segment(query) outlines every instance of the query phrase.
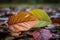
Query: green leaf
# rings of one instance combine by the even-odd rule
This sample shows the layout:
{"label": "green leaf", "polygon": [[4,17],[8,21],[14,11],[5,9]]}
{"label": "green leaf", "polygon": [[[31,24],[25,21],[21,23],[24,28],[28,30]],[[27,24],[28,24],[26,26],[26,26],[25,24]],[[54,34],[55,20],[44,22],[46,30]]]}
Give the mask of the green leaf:
{"label": "green leaf", "polygon": [[39,21],[34,27],[34,28],[43,27],[48,25],[52,22],[51,21],[49,17],[46,12],[40,9],[34,9],[29,12],[36,17]]}

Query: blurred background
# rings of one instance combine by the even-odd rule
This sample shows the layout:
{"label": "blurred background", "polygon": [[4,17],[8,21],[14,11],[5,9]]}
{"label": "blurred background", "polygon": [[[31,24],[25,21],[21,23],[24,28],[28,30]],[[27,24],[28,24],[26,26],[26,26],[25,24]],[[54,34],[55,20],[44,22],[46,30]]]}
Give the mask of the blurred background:
{"label": "blurred background", "polygon": [[[23,39],[26,40],[28,40],[28,35],[26,38],[23,34],[20,35],[23,35],[23,36],[21,39],[21,37],[13,39],[15,38],[13,37],[11,37],[7,30],[8,30],[8,26],[7,28],[8,25],[7,23],[9,16],[10,16],[15,13],[18,12],[24,11],[28,11],[32,9],[37,8],[42,9],[48,14],[52,21],[52,24],[49,25],[45,28],[49,30],[50,30],[53,35],[53,37],[49,40],[59,40],[60,38],[60,0],[0,0],[0,40],[13,40],[11,39],[18,40],[23,40]],[[29,34],[29,40],[33,40],[32,36]],[[23,37],[25,37],[25,39],[24,38]],[[29,32],[29,31],[28,30],[28,32]],[[27,32],[26,31],[26,33],[27,33]]]}
{"label": "blurred background", "polygon": [[0,0],[0,3],[60,3],[60,0]]}

